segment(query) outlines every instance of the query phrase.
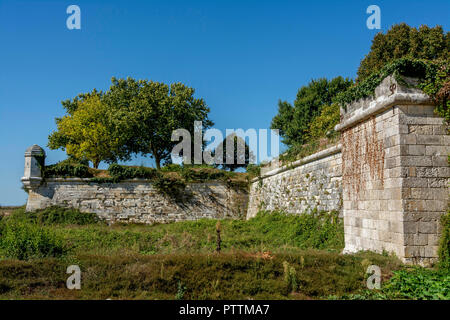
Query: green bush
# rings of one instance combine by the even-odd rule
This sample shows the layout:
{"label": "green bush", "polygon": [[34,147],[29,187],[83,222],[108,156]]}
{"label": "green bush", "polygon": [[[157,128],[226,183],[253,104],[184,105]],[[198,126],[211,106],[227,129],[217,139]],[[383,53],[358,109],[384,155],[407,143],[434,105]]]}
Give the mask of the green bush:
{"label": "green bush", "polygon": [[117,164],[111,164],[108,169],[108,171],[112,178],[118,180],[118,181],[122,180],[139,178],[146,179],[151,179],[156,177],[157,173],[156,169],[152,168],[149,168],[141,166],[139,167],[125,166]]}
{"label": "green bush", "polygon": [[13,219],[6,222],[1,228],[0,249],[2,255],[9,258],[13,258],[21,260],[25,260],[33,258],[54,257],[61,256],[64,252],[61,238],[57,237],[53,232],[38,225],[24,221],[16,220]]}
{"label": "green bush", "polygon": [[322,138],[331,136],[337,134],[334,130],[335,125],[339,124],[340,118],[340,110],[339,105],[335,104],[331,104],[322,107],[320,114],[311,121],[309,129],[309,134],[312,139]]}
{"label": "green bush", "polygon": [[393,276],[383,290],[383,293],[387,294],[390,298],[409,299],[431,300],[443,299],[447,300],[450,299],[450,275],[448,272],[441,270],[434,270],[417,267],[410,270],[403,270],[395,271]]}
{"label": "green bush", "polygon": [[159,191],[168,196],[180,200],[184,200],[182,199],[184,192],[186,185],[184,181],[178,177],[171,175],[166,175],[158,173],[156,178],[154,182],[154,185]]}
{"label": "green bush", "polygon": [[436,75],[441,67],[438,63],[425,60],[421,60],[408,58],[401,58],[387,64],[382,68],[380,70],[373,73],[362,81],[357,83],[345,91],[340,93],[333,100],[346,109],[346,106],[354,101],[374,95],[375,89],[387,76],[392,75],[398,82],[403,83],[402,76],[417,78],[422,79],[418,86],[422,88],[431,87],[443,85],[436,82]]}
{"label": "green bush", "polygon": [[70,177],[89,178],[93,176],[89,171],[89,166],[84,163],[80,163],[71,159],[67,159],[65,160],[49,166],[45,166],[43,174],[45,178],[56,177]]}
{"label": "green bush", "polygon": [[52,207],[33,212],[27,212],[22,208],[17,210],[10,216],[5,219],[6,221],[10,220],[27,222],[42,225],[53,225],[57,224],[68,225],[84,225],[96,223],[99,221],[97,215],[94,213],[83,213],[76,209],[71,209],[54,206]]}
{"label": "green bush", "polygon": [[246,169],[247,173],[249,174],[251,178],[255,177],[259,177],[261,174],[261,164],[256,165],[254,164],[249,164]]}
{"label": "green bush", "polygon": [[448,270],[440,269],[434,269],[419,267],[415,267],[409,267],[394,271],[393,274],[386,283],[381,283],[381,290],[373,290],[365,289],[355,294],[346,295],[339,297],[330,297],[333,298],[359,300],[385,300],[402,299],[425,300],[450,300],[450,274]]}
{"label": "green bush", "polygon": [[440,243],[439,250],[439,260],[440,266],[444,269],[450,269],[450,212],[449,210],[446,214],[441,217],[441,224],[442,230]]}
{"label": "green bush", "polygon": [[183,169],[185,167],[178,164],[167,164],[160,169],[163,172],[181,172]]}
{"label": "green bush", "polygon": [[183,167],[183,170],[181,172],[182,177],[187,181],[201,181],[218,180],[229,177],[232,173],[217,169],[209,166],[199,167],[192,167],[186,166],[188,167]]}

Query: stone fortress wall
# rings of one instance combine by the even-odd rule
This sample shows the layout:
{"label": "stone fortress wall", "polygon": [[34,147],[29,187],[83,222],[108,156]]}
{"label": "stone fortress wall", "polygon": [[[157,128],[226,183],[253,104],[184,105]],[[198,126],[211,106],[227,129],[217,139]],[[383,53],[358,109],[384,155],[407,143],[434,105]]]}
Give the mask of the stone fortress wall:
{"label": "stone fortress wall", "polygon": [[[252,218],[260,210],[282,210],[294,214],[300,214],[314,210],[339,211],[344,220],[345,244],[344,252],[355,252],[364,250],[393,252],[405,262],[425,265],[436,261],[440,231],[440,218],[448,209],[448,186],[450,171],[447,158],[450,150],[450,137],[443,119],[434,114],[434,105],[426,95],[412,86],[399,84],[393,77],[386,77],[375,91],[375,96],[357,101],[341,109],[341,122],[334,128],[341,133],[341,143],[282,167],[277,159],[261,169],[261,176],[251,182],[249,192],[234,189],[221,182],[188,184],[185,190],[186,202],[160,194],[148,180],[131,180],[118,183],[100,184],[84,179],[49,179],[43,182],[36,157],[44,151],[37,146],[30,147],[25,154],[25,174],[22,180],[29,194],[27,210],[33,210],[55,205],[77,208],[86,212],[93,212],[110,221],[118,220],[149,223],[210,218]],[[415,84],[415,79],[406,79],[411,84]]]}
{"label": "stone fortress wall", "polygon": [[440,217],[447,211],[449,194],[448,186],[450,175],[448,156],[450,152],[450,137],[443,119],[435,115],[433,102],[419,90],[414,88],[415,79],[406,79],[407,85],[400,84],[392,77],[388,77],[376,88],[374,97],[356,101],[341,110],[341,120],[335,129],[341,132],[340,144],[280,168],[279,160],[272,161],[262,173],[260,178],[252,180],[247,218],[253,217],[259,209],[281,209],[291,213],[298,214],[314,209],[323,210],[339,210],[344,219],[345,244],[346,253],[369,250],[381,253],[385,251],[393,253],[407,263],[427,265],[437,260],[440,232]]}
{"label": "stone fortress wall", "polygon": [[342,205],[342,164],[341,145],[337,145],[282,167],[277,160],[268,165],[269,171],[263,170],[262,168],[261,177],[255,179],[251,182],[247,218],[253,217],[261,210],[282,210],[289,213],[296,214],[301,214],[316,209],[326,211],[341,211]]}
{"label": "stone fortress wall", "polygon": [[89,182],[89,179],[71,178],[56,178],[47,180],[35,190],[30,190],[27,205],[27,210],[34,210],[54,206],[58,206],[78,209],[83,212],[94,212],[101,218],[109,222],[116,222],[121,221],[139,223],[163,223],[187,220],[195,220],[203,218],[223,219],[228,218],[237,219],[245,217],[248,195],[244,190],[230,187],[224,182],[189,183],[183,192],[183,199],[170,197],[155,188],[150,181],[136,179],[123,181],[116,183],[97,183]]}
{"label": "stone fortress wall", "polygon": [[248,192],[244,189],[232,186],[222,181],[213,181],[201,183],[188,183],[183,191],[179,195],[172,197],[163,193],[154,186],[152,180],[138,179],[126,180],[115,183],[104,183],[94,182],[88,178],[42,178],[40,169],[36,158],[43,155],[44,151],[38,146],[34,145],[25,152],[25,173],[22,181],[28,193],[26,210],[31,211],[56,206],[78,209],[82,212],[94,212],[101,218],[109,222],[162,223],[186,220],[196,220],[202,218],[212,218],[219,219],[230,218],[237,219],[245,217],[248,199]]}

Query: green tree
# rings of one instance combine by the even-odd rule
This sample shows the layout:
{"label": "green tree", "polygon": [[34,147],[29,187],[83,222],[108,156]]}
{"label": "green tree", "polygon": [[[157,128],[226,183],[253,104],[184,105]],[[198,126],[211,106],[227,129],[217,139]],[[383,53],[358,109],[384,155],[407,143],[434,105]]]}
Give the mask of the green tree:
{"label": "green tree", "polygon": [[418,28],[411,27],[404,23],[392,26],[384,35],[381,31],[374,37],[370,51],[361,62],[358,71],[358,81],[366,78],[375,71],[379,71],[383,66],[392,61],[404,57],[431,60],[439,59],[444,60],[449,59],[450,45],[450,39],[449,32],[445,33],[441,26],[437,26],[433,28],[423,25]]}
{"label": "green tree", "polygon": [[328,80],[324,78],[313,80],[306,86],[300,88],[293,106],[287,102],[283,101],[279,101],[278,114],[272,119],[271,128],[280,130],[280,135],[283,139],[282,142],[289,146],[307,143],[310,136],[309,131],[310,125],[314,118],[320,114],[324,106],[331,105],[334,98],[338,93],[345,90],[352,85],[353,81],[349,79],[345,79],[341,77],[337,77],[331,80]]}
{"label": "green tree", "polygon": [[61,118],[56,119],[57,127],[57,131],[53,132],[49,137],[49,142],[48,146],[52,149],[61,149],[66,150],[67,154],[72,157],[78,159],[87,159],[93,163],[94,168],[98,168],[101,161],[113,162],[117,160],[120,141],[114,138],[111,132],[111,127],[108,120],[108,107],[102,100],[102,95],[95,92],[74,101],[66,102],[67,115]]}
{"label": "green tree", "polygon": [[171,141],[172,131],[181,128],[188,130],[193,137],[194,129],[194,121],[201,121],[204,129],[211,127],[213,123],[208,117],[209,109],[203,99],[198,99],[194,97],[195,90],[181,83],[176,83],[169,85],[162,83],[144,80],[136,80],[131,78],[123,79],[112,78],[112,85],[105,96],[105,100],[110,107],[114,126],[126,142],[126,149],[133,153],[152,156],[158,169],[162,163],[169,162],[172,149],[177,142]]}
{"label": "green tree", "polygon": [[340,119],[340,109],[338,104],[334,104],[323,106],[321,112],[310,124],[309,133],[311,138],[319,138],[327,136],[334,133],[334,127],[339,123]]}
{"label": "green tree", "polygon": [[[228,169],[234,171],[239,168],[246,168],[254,160],[254,156],[245,140],[235,134],[230,134],[217,146],[213,153],[214,157],[218,151],[218,150],[222,150],[222,169]],[[227,159],[227,146],[231,141],[233,153],[228,155],[228,162]],[[231,162],[233,163],[226,163]]]}

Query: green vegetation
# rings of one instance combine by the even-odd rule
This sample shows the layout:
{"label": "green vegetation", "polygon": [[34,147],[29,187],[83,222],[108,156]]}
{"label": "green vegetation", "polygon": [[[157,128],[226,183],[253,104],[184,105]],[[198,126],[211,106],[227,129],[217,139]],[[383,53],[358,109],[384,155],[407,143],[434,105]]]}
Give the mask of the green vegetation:
{"label": "green vegetation", "polygon": [[67,159],[56,164],[47,166],[43,170],[44,174],[44,178],[57,177],[70,177],[89,178],[92,183],[114,183],[129,179],[147,179],[153,181],[158,189],[167,193],[185,188],[186,183],[195,182],[218,181],[224,181],[232,185],[240,188],[247,189],[248,185],[248,174],[221,170],[209,165],[184,165],[170,164],[163,167],[159,170],[141,166],[128,166],[116,164],[111,164],[107,170],[100,170],[89,168],[86,164],[78,162],[72,159]]}
{"label": "green vegetation", "polygon": [[439,254],[440,266],[442,269],[446,269],[450,271],[450,212],[449,210],[446,214],[441,217],[441,237],[439,249]]}
{"label": "green vegetation", "polygon": [[71,114],[57,120],[57,132],[49,137],[49,146],[53,149],[62,148],[66,150],[67,154],[79,159],[87,159],[93,163],[94,168],[98,168],[101,161],[114,161],[117,159],[119,150],[121,147],[120,140],[115,138],[111,133],[114,127],[111,124],[108,118],[109,106],[102,101],[102,94],[92,95],[82,101],[78,101],[76,110]]}
{"label": "green vegetation", "polygon": [[111,164],[108,169],[108,172],[111,177],[118,181],[122,180],[138,178],[149,179],[155,178],[157,175],[157,171],[152,168],[147,168],[142,166],[140,167],[125,166],[116,164]]}
{"label": "green vegetation", "polygon": [[418,87],[435,100],[437,113],[450,123],[450,46],[449,35],[439,26],[432,28],[422,25],[418,30],[403,23],[392,27],[385,34],[379,33],[374,37],[370,51],[361,62],[358,71],[358,76],[354,83],[350,80],[339,77],[335,78],[330,81],[323,79],[313,80],[307,85],[300,88],[293,106],[285,101],[279,101],[278,108],[278,113],[272,120],[271,129],[280,129],[280,134],[288,148],[287,152],[279,158],[285,161],[292,161],[316,152],[333,141],[337,134],[334,130],[334,126],[339,123],[340,115],[339,106],[346,108],[348,104],[356,100],[374,95],[375,88],[389,75],[393,75],[398,82],[405,84],[403,76],[420,78]]}
{"label": "green vegetation", "polygon": [[170,153],[177,142],[171,140],[172,132],[177,129],[186,129],[193,137],[194,129],[194,121],[200,121],[205,130],[214,124],[208,117],[209,109],[203,99],[198,99],[194,97],[195,90],[180,83],[167,84],[144,80],[136,80],[131,78],[123,79],[112,78],[112,84],[109,90],[105,93],[94,90],[89,93],[81,94],[71,100],[67,100],[62,103],[67,113],[64,117],[56,119],[57,130],[50,135],[48,146],[52,149],[64,149],[68,155],[79,159],[88,160],[93,163],[94,168],[98,168],[100,162],[114,163],[120,160],[129,160],[133,154],[149,155],[153,157],[157,168],[163,163],[170,162]]}
{"label": "green vegetation", "polygon": [[450,300],[450,274],[449,270],[450,262],[450,212],[442,216],[441,221],[442,230],[439,251],[439,263],[434,268],[410,267],[402,267],[401,269],[393,271],[393,276],[383,284],[380,290],[371,290],[365,289],[353,294],[340,296],[333,296],[329,298],[350,299],[384,299],[408,299],[431,300]]}
{"label": "green vegetation", "polygon": [[428,60],[445,60],[449,58],[450,46],[450,41],[449,32],[445,33],[441,26],[437,26],[433,28],[423,25],[418,28],[411,27],[404,23],[394,25],[384,34],[381,32],[374,37],[370,51],[361,62],[358,71],[358,80],[360,81],[371,76],[371,74],[380,70],[387,64],[395,60],[405,57]]}
{"label": "green vegetation", "polygon": [[[381,266],[386,273],[399,267],[398,262],[393,259],[373,254],[344,255],[315,251],[300,251],[302,252],[273,254],[234,252],[217,254],[213,253],[205,253],[166,255],[152,255],[124,254],[111,256],[84,254],[64,259],[43,259],[27,261],[7,260],[0,261],[0,298],[5,299],[171,299],[182,299],[319,299],[333,294],[340,295],[351,293],[364,288],[364,269],[361,263],[365,258]],[[81,290],[69,290],[64,287],[67,278],[66,269],[69,264],[78,264],[82,271],[82,279]],[[291,274],[298,286],[296,292],[291,292],[292,288],[284,279],[283,261],[296,270]]]}
{"label": "green vegetation", "polygon": [[45,166],[40,168],[42,169],[44,178],[57,177],[70,177],[89,178],[93,176],[92,172],[89,169],[88,165],[85,163],[81,163],[75,160],[69,158],[69,159],[64,160],[52,165]]}
{"label": "green vegetation", "polygon": [[18,222],[29,223],[42,226],[67,225],[86,225],[98,223],[100,222],[96,214],[92,213],[83,213],[75,209],[63,208],[54,206],[43,210],[39,210],[32,212],[26,212],[24,208],[16,209],[12,215],[6,218],[8,223],[12,221]]}
{"label": "green vegetation", "polygon": [[[245,140],[235,134],[231,134],[222,140],[223,141],[217,146],[212,155],[214,157],[219,157],[219,161],[215,161],[215,163],[222,162],[221,169],[228,169],[234,171],[239,168],[245,168],[254,160],[254,156]],[[227,159],[227,146],[228,142],[231,146],[232,143],[233,152],[232,159]],[[220,149],[221,157],[218,153]],[[238,152],[241,148],[242,152]]]}
{"label": "green vegetation", "polygon": [[[216,241],[215,237],[217,220],[207,219],[166,224],[146,225],[135,224],[126,226],[119,224],[108,226],[100,222],[96,222],[95,215],[80,213],[76,210],[63,209],[55,207],[39,211],[35,213],[26,213],[23,208],[17,209],[13,215],[3,219],[2,224],[14,221],[35,225],[39,225],[42,230],[49,230],[66,242],[71,244],[69,254],[89,253],[112,254],[123,252],[146,254],[164,254],[194,252],[206,253],[215,251]],[[248,251],[292,251],[296,249],[324,249],[337,252],[343,248],[343,225],[336,213],[316,213],[309,215],[290,215],[280,212],[261,212],[254,218],[248,221],[238,220],[221,220],[222,251],[244,250]]]}
{"label": "green vegetation", "polygon": [[339,94],[336,98],[337,102],[344,107],[353,101],[373,95],[377,86],[381,83],[383,79],[392,74],[401,84],[406,82],[402,80],[402,76],[412,77],[422,79],[418,86],[421,88],[435,88],[439,91],[438,85],[442,85],[437,82],[436,74],[445,66],[448,74],[447,64],[415,59],[402,58],[387,64],[380,70],[373,73],[362,81],[353,86],[346,91]]}
{"label": "green vegetation", "polygon": [[283,139],[282,142],[291,147],[295,145],[301,145],[309,142],[311,137],[310,130],[311,123],[315,122],[317,117],[321,114],[323,108],[331,105],[336,95],[350,87],[353,82],[350,80],[337,77],[331,80],[328,80],[324,78],[311,81],[308,85],[300,88],[293,106],[289,103],[285,101],[279,101],[278,114],[272,119],[271,128],[280,130],[280,134]]}
{"label": "green vegetation", "polygon": [[23,221],[5,218],[1,222],[1,226],[0,251],[2,255],[8,258],[13,258],[22,260],[26,260],[32,258],[55,257],[63,255],[64,250],[61,238],[57,236],[54,232],[48,229],[44,229],[37,225]]}
{"label": "green vegetation", "polygon": [[349,299],[356,300],[382,300],[403,299],[426,300],[450,300],[450,274],[448,270],[438,269],[429,269],[418,267],[403,267],[402,269],[393,271],[393,276],[383,285],[380,290],[371,290],[365,289],[355,294],[345,295],[338,297],[334,296],[329,298]]}
{"label": "green vegetation", "polygon": [[339,105],[335,104],[331,104],[323,107],[319,115],[310,123],[309,132],[311,139],[317,139],[325,137],[332,137],[338,134],[334,131],[334,127],[339,123],[340,119],[340,110]]}
{"label": "green vegetation", "polygon": [[[0,298],[5,299],[29,298],[105,299],[109,298],[148,299],[318,299],[332,295],[342,295],[354,293],[364,288],[364,260],[380,265],[389,273],[401,265],[396,259],[370,253],[363,253],[356,255],[342,255],[338,253],[342,246],[342,224],[334,213],[317,213],[312,216],[294,216],[277,212],[273,214],[265,212],[248,221],[221,220],[221,254],[216,253],[216,220],[202,220],[149,226],[143,225],[108,225],[97,221],[90,215],[85,219],[77,211],[53,208],[37,212],[29,217],[21,208],[0,223],[4,232],[4,226],[12,224],[39,229],[45,233],[50,232],[64,243],[64,255],[53,254],[39,255],[15,255],[16,260],[9,258],[7,245],[1,248],[0,257]],[[82,290],[69,290],[65,288],[67,265],[78,264],[82,271]],[[22,247],[28,248],[22,241]]]}
{"label": "green vegetation", "polygon": [[[449,299],[450,275],[445,269],[431,269],[404,267],[395,257],[366,252],[350,255],[340,255],[343,245],[343,225],[336,213],[315,212],[310,215],[291,215],[280,212],[261,212],[254,218],[247,221],[237,220],[221,220],[221,254],[216,253],[216,220],[200,220],[157,225],[117,224],[109,226],[98,220],[94,214],[81,213],[75,210],[54,207],[27,214],[22,207],[0,221],[0,299],[39,298],[62,299],[104,299],[108,298],[147,299],[337,299]],[[82,271],[82,290],[69,290],[65,288],[67,265],[78,264]],[[365,290],[367,265],[379,265],[382,270],[382,290]]]}

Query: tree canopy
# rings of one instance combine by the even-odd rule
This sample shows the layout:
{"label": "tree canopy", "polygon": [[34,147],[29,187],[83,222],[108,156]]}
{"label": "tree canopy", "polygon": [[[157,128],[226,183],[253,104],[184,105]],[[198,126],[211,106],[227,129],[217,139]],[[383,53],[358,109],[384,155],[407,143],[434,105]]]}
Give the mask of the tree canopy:
{"label": "tree canopy", "polygon": [[[112,84],[109,90],[104,93],[95,90],[90,93],[81,94],[71,100],[63,101],[63,106],[66,110],[67,115],[61,119],[56,119],[58,130],[52,133],[49,138],[49,147],[53,149],[61,148],[66,150],[68,154],[76,154],[92,161],[94,166],[98,166],[99,161],[114,162],[121,160],[129,160],[133,154],[149,155],[154,158],[157,168],[163,163],[170,161],[170,153],[176,142],[171,141],[172,130],[183,128],[194,134],[194,121],[201,121],[204,129],[211,127],[213,123],[208,117],[209,109],[203,99],[194,98],[195,90],[181,83],[166,84],[147,80],[123,79],[112,78]],[[102,132],[102,140],[107,135],[110,141],[97,141],[97,147],[109,149],[110,153],[98,152],[95,159],[80,151],[74,151],[92,139],[85,127],[88,120],[83,122],[78,129],[77,140],[74,140],[74,134],[66,128],[66,123],[80,122],[81,112],[82,116],[92,122],[91,128],[95,124],[103,124],[96,128]],[[90,132],[93,136],[99,132]],[[86,101],[90,102],[85,106]]]}
{"label": "tree canopy", "polygon": [[310,125],[314,118],[318,116],[322,111],[322,107],[331,105],[334,98],[338,93],[345,90],[352,85],[353,81],[341,77],[337,77],[331,80],[328,80],[324,78],[313,80],[307,85],[300,88],[293,106],[288,102],[280,100],[278,106],[278,114],[272,119],[271,128],[280,130],[280,134],[283,139],[283,143],[289,146],[306,143],[310,136]]}
{"label": "tree canopy", "polygon": [[401,58],[406,57],[418,59],[433,60],[439,59],[444,60],[448,59],[450,55],[450,39],[449,32],[445,33],[441,26],[437,26],[433,28],[423,25],[418,28],[411,27],[404,23],[392,26],[384,35],[381,31],[373,39],[370,51],[361,62],[358,71],[358,80],[362,80],[366,78],[374,72],[378,71],[389,62]]}
{"label": "tree canopy", "polygon": [[49,147],[53,149],[61,148],[66,150],[67,154],[74,158],[82,160],[90,160],[93,164],[94,168],[98,168],[100,161],[115,161],[118,157],[119,143],[121,142],[110,134],[111,130],[108,114],[108,107],[102,100],[102,95],[95,93],[86,95],[82,99],[78,99],[74,102],[71,102],[70,113],[56,121],[58,130],[50,135],[49,140]]}
{"label": "tree canopy", "polygon": [[[213,154],[214,155],[218,154],[218,150],[221,150],[222,156],[222,163],[221,165],[223,169],[228,169],[234,171],[239,168],[245,168],[254,160],[254,156],[245,140],[235,134],[230,134],[217,146]],[[232,149],[232,153],[227,153],[227,149]]]}

